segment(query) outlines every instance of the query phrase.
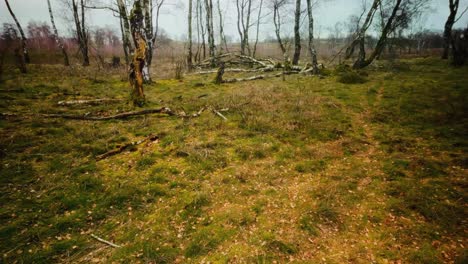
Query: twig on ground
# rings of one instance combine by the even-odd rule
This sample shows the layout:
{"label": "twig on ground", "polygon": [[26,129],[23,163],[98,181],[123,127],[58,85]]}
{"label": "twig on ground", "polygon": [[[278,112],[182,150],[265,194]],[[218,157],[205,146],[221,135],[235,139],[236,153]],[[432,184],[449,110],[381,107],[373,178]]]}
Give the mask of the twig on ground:
{"label": "twig on ground", "polygon": [[121,248],[122,246],[115,244],[109,241],[103,239],[93,234],[91,234],[91,238],[92,237],[100,242],[101,242],[115,248]]}

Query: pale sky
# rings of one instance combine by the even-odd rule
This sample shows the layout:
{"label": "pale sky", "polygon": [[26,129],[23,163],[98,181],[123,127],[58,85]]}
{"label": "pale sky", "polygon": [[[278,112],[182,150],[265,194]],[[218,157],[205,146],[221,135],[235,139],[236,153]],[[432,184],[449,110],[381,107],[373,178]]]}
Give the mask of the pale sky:
{"label": "pale sky", "polygon": [[[361,0],[330,0],[332,1],[320,3],[314,11],[316,27],[316,35],[326,37],[329,33],[329,29],[334,27],[336,23],[341,22],[345,31],[346,23],[351,15],[359,15],[361,8]],[[187,0],[166,0],[167,5],[163,7],[160,19],[160,26],[167,32],[170,37],[177,39],[183,39],[187,30],[186,4]],[[47,0],[9,0],[11,6],[23,27],[26,28],[29,21],[45,22],[49,23],[47,4]],[[449,13],[448,6],[448,0],[426,0],[431,2],[432,10],[424,15],[419,24],[421,28],[442,31],[445,22]],[[235,0],[221,0],[221,7],[224,13],[225,19],[225,32],[235,40],[239,39],[236,26],[236,17]],[[88,22],[91,27],[96,25],[101,26],[110,26],[114,28],[119,32],[119,28],[118,19],[112,15],[112,12],[103,10],[89,12]],[[60,0],[51,0],[56,18],[57,27],[62,35],[70,35],[71,24],[66,20],[71,18],[70,14],[60,4]],[[270,36],[274,36],[271,18],[267,17],[261,27],[261,38]],[[13,21],[7,9],[4,1],[0,0],[0,23],[9,22]],[[456,27],[466,27],[468,24],[468,14],[465,14],[456,25]],[[282,13],[282,17],[285,21],[293,19],[293,10]],[[460,14],[468,5],[468,0],[460,0]],[[284,32],[292,32],[292,26],[286,24],[283,28]],[[181,2],[182,5],[175,6],[175,2]],[[100,0],[103,2],[112,2],[112,0]],[[268,12],[268,8],[266,6],[263,11]]]}

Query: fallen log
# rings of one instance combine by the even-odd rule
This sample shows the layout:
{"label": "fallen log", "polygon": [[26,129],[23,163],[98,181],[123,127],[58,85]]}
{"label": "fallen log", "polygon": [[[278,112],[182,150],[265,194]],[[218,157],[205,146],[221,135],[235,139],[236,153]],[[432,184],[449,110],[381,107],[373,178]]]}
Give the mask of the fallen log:
{"label": "fallen log", "polygon": [[104,103],[108,103],[121,102],[124,100],[122,99],[117,99],[103,98],[105,99],[101,99],[83,100],[79,100],[63,101],[59,101],[56,105],[63,106],[82,105],[98,105]]}
{"label": "fallen log", "polygon": [[151,142],[155,141],[159,139],[159,136],[155,135],[151,135],[141,140],[133,142],[120,146],[113,150],[107,152],[103,154],[96,156],[96,160],[99,161],[109,157],[112,156],[119,154],[126,150],[131,148],[142,144],[146,142]]}
{"label": "fallen log", "polygon": [[298,74],[301,72],[297,71],[284,71],[286,72],[275,73],[277,74],[263,75],[259,75],[246,78],[235,78],[223,80],[223,83],[232,83],[250,81],[264,79],[278,77],[282,77],[280,76],[287,75]]}

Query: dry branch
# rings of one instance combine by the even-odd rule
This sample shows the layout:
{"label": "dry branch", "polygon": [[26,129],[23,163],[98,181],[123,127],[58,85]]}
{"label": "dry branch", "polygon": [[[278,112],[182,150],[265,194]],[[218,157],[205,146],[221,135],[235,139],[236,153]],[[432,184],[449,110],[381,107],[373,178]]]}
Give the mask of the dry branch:
{"label": "dry branch", "polygon": [[97,235],[91,234],[91,238],[92,237],[100,242],[101,242],[115,248],[119,248],[122,246],[118,245],[117,245],[109,241],[108,241],[96,236]]}
{"label": "dry branch", "polygon": [[151,142],[155,141],[159,139],[159,136],[155,135],[151,135],[146,138],[138,141],[133,142],[120,146],[113,150],[107,152],[103,154],[96,156],[96,159],[97,161],[102,160],[111,156],[113,156],[121,153],[126,150],[131,148],[132,147],[137,146],[146,142]]}

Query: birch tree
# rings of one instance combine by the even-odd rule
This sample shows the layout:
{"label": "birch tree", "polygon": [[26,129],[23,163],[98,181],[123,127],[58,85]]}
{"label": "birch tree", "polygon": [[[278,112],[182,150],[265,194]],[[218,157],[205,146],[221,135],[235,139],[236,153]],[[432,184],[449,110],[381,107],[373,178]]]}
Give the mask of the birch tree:
{"label": "birch tree", "polygon": [[86,28],[85,17],[86,19],[85,13],[85,9],[84,0],[80,0],[80,3],[76,2],[79,0],[72,0],[72,8],[75,25],[77,40],[79,45],[79,49],[81,53],[83,61],[82,66],[89,66],[90,64],[88,52],[88,33]]}
{"label": "birch tree", "polygon": [[50,0],[47,0],[47,1],[49,12],[51,23],[54,31],[54,35],[53,36],[56,42],[58,47],[61,49],[64,59],[64,65],[66,66],[70,66],[68,55],[66,49],[62,40],[59,36],[57,28],[55,24],[53,13],[51,5]]}
{"label": "birch tree", "polygon": [[213,16],[213,7],[212,0],[205,0],[206,18],[206,24],[208,35],[209,57],[210,55],[211,61],[211,66],[215,68],[216,61],[216,57],[215,59],[216,53],[216,48],[214,38]]}
{"label": "birch tree", "polygon": [[27,45],[27,39],[22,28],[20,23],[19,22],[10,5],[8,0],[5,0],[6,5],[9,12],[16,24],[16,26],[17,26],[21,36],[22,56],[23,56],[26,63],[30,63],[30,58]]}
{"label": "birch tree", "polygon": [[312,66],[314,75],[319,73],[317,57],[317,53],[314,42],[314,26],[313,9],[313,5],[312,0],[306,0],[307,2],[308,25],[308,48],[311,59]]}

